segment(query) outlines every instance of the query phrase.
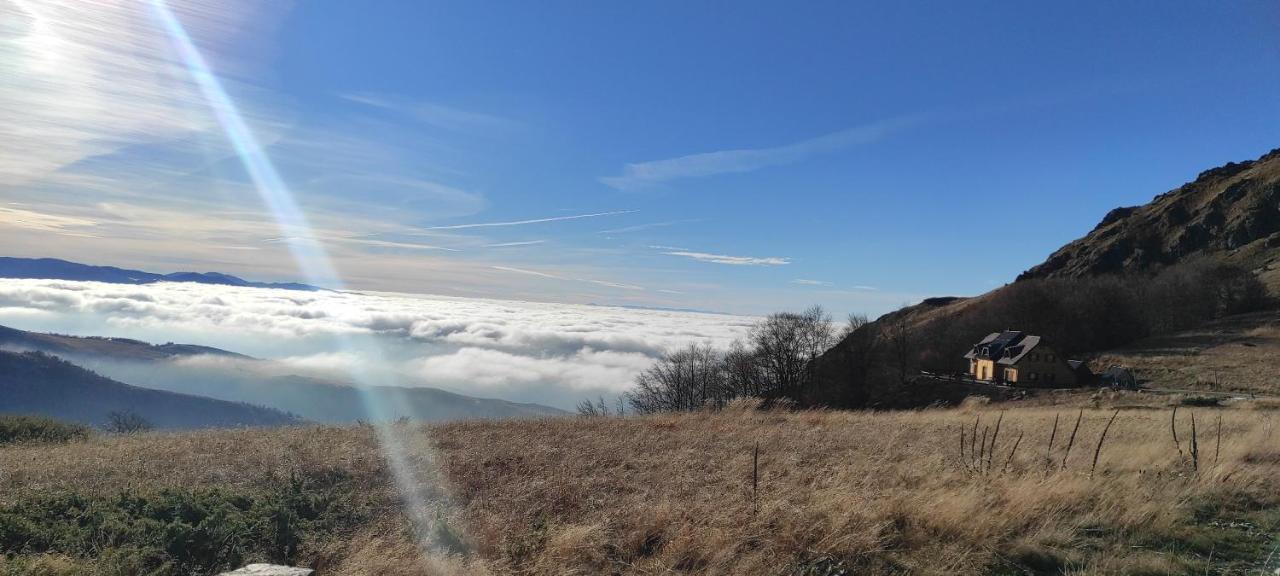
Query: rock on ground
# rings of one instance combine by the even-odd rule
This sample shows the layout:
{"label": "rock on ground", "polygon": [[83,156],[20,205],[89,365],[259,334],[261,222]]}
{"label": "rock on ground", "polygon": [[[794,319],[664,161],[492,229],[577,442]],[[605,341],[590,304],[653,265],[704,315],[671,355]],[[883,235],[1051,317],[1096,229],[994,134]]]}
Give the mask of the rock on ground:
{"label": "rock on ground", "polygon": [[222,573],[218,576],[308,576],[312,575],[314,571],[310,569],[277,565],[265,564],[251,564],[234,571]]}

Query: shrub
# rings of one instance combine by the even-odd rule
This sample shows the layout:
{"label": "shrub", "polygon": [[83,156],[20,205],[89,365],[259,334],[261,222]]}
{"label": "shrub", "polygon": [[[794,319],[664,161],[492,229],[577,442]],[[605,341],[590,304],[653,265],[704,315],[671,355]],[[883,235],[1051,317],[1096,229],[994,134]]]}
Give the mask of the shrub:
{"label": "shrub", "polygon": [[105,428],[108,432],[124,434],[138,433],[153,429],[153,425],[147,420],[133,411],[113,411],[108,414],[108,422]]}
{"label": "shrub", "polygon": [[[73,492],[32,496],[0,508],[0,557],[27,558],[26,563],[44,562],[38,558],[66,558],[88,560],[99,566],[114,566],[113,573],[164,576],[212,574],[254,561],[292,564],[301,548],[312,534],[342,532],[363,519],[342,494],[352,490],[343,474],[329,474],[314,478],[293,476],[263,490],[236,489],[162,490],[143,492],[125,492],[110,496],[87,496]],[[24,567],[15,561],[12,570],[22,575]]]}
{"label": "shrub", "polygon": [[30,442],[62,443],[87,438],[90,434],[90,428],[78,424],[62,422],[54,419],[36,416],[12,416],[0,415],[0,445],[13,443]]}

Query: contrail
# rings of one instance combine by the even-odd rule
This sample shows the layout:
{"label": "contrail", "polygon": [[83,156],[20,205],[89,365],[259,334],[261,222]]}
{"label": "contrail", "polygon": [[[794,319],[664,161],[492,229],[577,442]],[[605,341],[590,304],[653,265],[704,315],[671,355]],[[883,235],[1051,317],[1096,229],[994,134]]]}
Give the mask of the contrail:
{"label": "contrail", "polygon": [[443,226],[425,227],[424,230],[452,230],[476,228],[514,226],[549,222],[564,221],[634,213],[639,210],[624,210],[622,211],[615,211],[576,215],[540,218],[514,221],[479,223],[464,224]]}

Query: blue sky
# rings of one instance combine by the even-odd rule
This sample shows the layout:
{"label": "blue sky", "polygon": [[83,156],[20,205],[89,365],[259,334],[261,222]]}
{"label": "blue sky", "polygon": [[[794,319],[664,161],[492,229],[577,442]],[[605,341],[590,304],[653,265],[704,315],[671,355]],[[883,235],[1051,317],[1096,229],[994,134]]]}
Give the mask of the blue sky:
{"label": "blue sky", "polygon": [[[349,286],[353,288],[539,300],[682,307],[756,313],[820,303],[835,311],[882,312],[929,295],[980,293],[1006,282],[1089,229],[1112,207],[1143,203],[1214,165],[1254,158],[1280,145],[1280,8],[1273,3],[862,3],[302,2],[295,4],[170,2],[271,157]],[[152,10],[104,6],[90,19],[70,3],[54,1],[0,5],[19,17],[0,27],[0,59],[15,82],[0,90],[5,159],[0,162],[0,238],[14,255],[43,255],[159,270],[214,269],[265,279],[297,278],[278,229]]]}

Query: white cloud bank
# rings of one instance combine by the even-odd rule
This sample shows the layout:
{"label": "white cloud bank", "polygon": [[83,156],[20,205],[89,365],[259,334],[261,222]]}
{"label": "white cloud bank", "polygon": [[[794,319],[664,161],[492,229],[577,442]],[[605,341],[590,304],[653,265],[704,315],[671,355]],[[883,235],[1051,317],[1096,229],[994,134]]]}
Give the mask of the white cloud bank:
{"label": "white cloud bank", "polygon": [[135,286],[84,282],[0,279],[0,324],[24,329],[202,344],[283,362],[302,373],[372,373],[390,383],[438,386],[468,394],[570,407],[582,397],[617,394],[631,387],[634,377],[663,352],[696,341],[723,347],[745,333],[754,318],[732,315],[384,293],[304,292],[174,283]]}

